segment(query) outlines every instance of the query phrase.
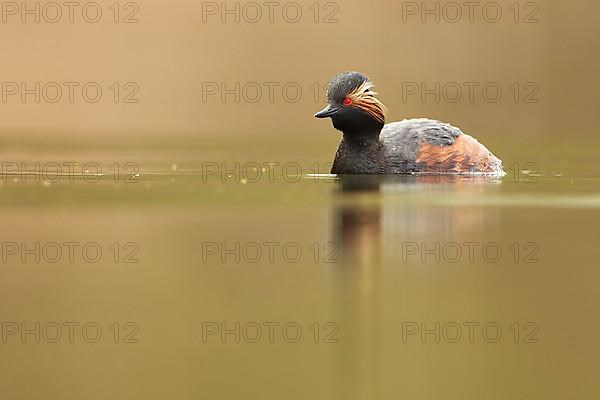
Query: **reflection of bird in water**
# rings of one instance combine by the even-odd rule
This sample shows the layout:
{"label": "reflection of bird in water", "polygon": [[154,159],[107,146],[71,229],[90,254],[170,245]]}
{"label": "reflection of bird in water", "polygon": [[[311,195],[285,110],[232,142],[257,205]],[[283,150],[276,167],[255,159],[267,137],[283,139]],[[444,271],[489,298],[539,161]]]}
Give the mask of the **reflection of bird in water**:
{"label": "reflection of bird in water", "polygon": [[488,210],[485,214],[479,204],[481,193],[496,189],[500,178],[480,176],[434,175],[340,175],[335,221],[337,225],[334,230],[335,236],[346,253],[351,254],[350,260],[360,256],[360,247],[371,248],[375,240],[379,241],[381,235],[385,235],[384,246],[389,248],[408,238],[418,238],[423,240],[442,239],[455,240],[472,236],[481,230],[484,223],[495,216]]}
{"label": "reflection of bird in water", "polygon": [[[380,179],[374,179],[368,176],[348,176],[341,178],[340,187],[341,193],[353,193],[354,197],[353,202],[340,206],[336,214],[336,237],[341,247],[343,257],[346,262],[353,261],[361,261],[361,264],[370,263],[376,263],[379,252],[379,242],[381,229],[380,208],[368,203],[369,192],[378,192],[380,185]],[[361,204],[361,198],[368,200]]]}
{"label": "reflection of bird in water", "polygon": [[439,196],[478,196],[482,190],[492,190],[496,185],[490,183],[490,179],[456,178],[441,179],[437,176],[391,175],[341,175],[334,203],[332,234],[340,248],[341,262],[334,271],[334,306],[340,318],[340,327],[344,340],[340,342],[339,365],[337,369],[339,373],[341,399],[367,399],[378,398],[384,356],[383,345],[383,293],[385,268],[401,267],[398,251],[403,241],[436,240],[467,238],[479,235],[485,228],[490,212],[483,213],[480,206],[461,207],[450,204],[440,205],[430,201]]}

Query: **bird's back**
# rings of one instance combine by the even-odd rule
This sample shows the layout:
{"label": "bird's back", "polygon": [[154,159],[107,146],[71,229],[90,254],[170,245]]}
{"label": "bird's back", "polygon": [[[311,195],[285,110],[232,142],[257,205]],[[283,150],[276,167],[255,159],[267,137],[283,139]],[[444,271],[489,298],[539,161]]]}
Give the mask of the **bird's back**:
{"label": "bird's back", "polygon": [[380,140],[385,146],[387,173],[423,172],[428,173],[482,173],[499,175],[503,174],[501,161],[490,152],[487,148],[472,137],[464,133],[458,128],[446,123],[428,119],[410,119],[385,125],[380,135]]}

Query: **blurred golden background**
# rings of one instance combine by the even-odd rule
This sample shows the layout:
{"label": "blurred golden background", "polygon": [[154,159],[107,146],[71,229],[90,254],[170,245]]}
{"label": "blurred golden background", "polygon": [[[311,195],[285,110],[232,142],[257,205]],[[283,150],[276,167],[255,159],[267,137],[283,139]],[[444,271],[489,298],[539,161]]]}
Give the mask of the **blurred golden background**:
{"label": "blurred golden background", "polygon": [[[390,120],[426,116],[454,123],[495,148],[520,137],[557,138],[589,135],[589,120],[597,108],[599,52],[598,44],[600,5],[592,0],[579,0],[571,3],[545,1],[516,3],[512,0],[496,2],[503,14],[492,24],[496,8],[484,8],[490,2],[479,2],[469,17],[469,8],[461,6],[462,16],[455,22],[456,9],[444,2],[402,2],[383,0],[368,4],[357,0],[338,2],[299,1],[288,7],[284,1],[271,8],[260,2],[217,2],[144,0],[133,3],[118,3],[118,14],[112,1],[98,1],[102,14],[98,22],[92,23],[97,8],[74,7],[72,17],[67,7],[61,6],[62,17],[52,24],[57,10],[40,3],[38,15],[25,13],[23,6],[16,2],[16,10],[3,3],[0,42],[2,53],[0,69],[3,85],[0,130],[5,145],[23,140],[112,141],[182,137],[206,138],[269,135],[273,141],[285,142],[301,134],[318,144],[336,142],[329,125],[311,118],[323,103],[323,88],[332,76],[344,70],[357,70],[369,75],[390,111]],[[430,90],[438,81],[441,85],[439,103],[431,93],[423,102],[419,93],[402,97],[404,85],[425,83]],[[221,93],[207,95],[207,84],[215,83],[233,90],[239,82],[239,103],[231,93],[222,102]],[[36,103],[34,94],[27,95],[24,103],[11,85],[24,83],[31,90],[40,81],[41,102]],[[83,99],[83,85],[94,81],[102,90],[102,96],[96,104]],[[497,103],[484,100],[482,86],[496,82],[504,92]],[[443,85],[454,82],[464,87],[462,98],[454,104],[452,87],[442,94]],[[49,86],[44,97],[43,86],[56,81],[64,89],[60,100],[51,104],[55,89]],[[473,101],[469,101],[465,82],[478,82]],[[78,82],[72,104],[64,82]],[[274,90],[271,100],[266,82],[273,82]],[[283,88],[290,83],[287,101]],[[262,94],[256,95],[256,85],[262,87]],[[114,82],[118,83],[120,91],[117,96]],[[31,10],[36,3],[25,3]]]}

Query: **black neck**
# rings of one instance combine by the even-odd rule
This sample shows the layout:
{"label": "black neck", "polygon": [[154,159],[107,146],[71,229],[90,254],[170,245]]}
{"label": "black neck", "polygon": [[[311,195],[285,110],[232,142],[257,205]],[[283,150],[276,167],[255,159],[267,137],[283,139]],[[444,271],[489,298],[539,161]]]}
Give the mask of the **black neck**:
{"label": "black neck", "polygon": [[343,133],[343,140],[347,143],[354,146],[367,147],[372,145],[379,144],[379,137],[381,130],[380,126],[379,128],[373,128],[366,130],[355,131],[345,130]]}

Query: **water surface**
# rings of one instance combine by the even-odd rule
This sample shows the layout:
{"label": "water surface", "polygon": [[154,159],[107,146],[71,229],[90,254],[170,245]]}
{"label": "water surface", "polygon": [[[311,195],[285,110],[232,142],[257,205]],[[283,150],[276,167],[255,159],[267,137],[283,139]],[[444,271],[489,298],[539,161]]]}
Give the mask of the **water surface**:
{"label": "water surface", "polygon": [[[317,399],[432,398],[540,399],[597,396],[596,374],[600,328],[596,315],[599,305],[600,174],[591,158],[548,155],[525,158],[516,149],[508,160],[506,178],[464,177],[326,177],[326,163],[315,164],[314,159],[328,159],[292,148],[273,162],[273,149],[256,145],[250,153],[240,144],[218,143],[211,147],[192,146],[107,148],[84,154],[66,147],[25,154],[14,149],[6,152],[4,159],[28,162],[30,174],[6,173],[0,187],[2,262],[0,266],[0,307],[3,318],[2,383],[6,398],[263,398]],[[67,161],[100,164],[101,172],[91,169],[57,177],[42,167]],[[62,337],[54,342],[55,323],[61,326]],[[103,331],[95,344],[95,326]],[[75,328],[73,339],[69,337],[68,323]],[[67,242],[75,249],[70,260]],[[254,164],[261,164],[259,179]]]}

